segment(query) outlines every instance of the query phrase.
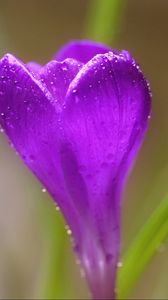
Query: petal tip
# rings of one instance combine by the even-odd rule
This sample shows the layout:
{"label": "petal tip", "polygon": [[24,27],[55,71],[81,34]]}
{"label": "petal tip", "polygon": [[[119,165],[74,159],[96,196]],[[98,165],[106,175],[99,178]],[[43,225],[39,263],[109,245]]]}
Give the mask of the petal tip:
{"label": "petal tip", "polygon": [[7,53],[1,58],[0,63],[8,62],[9,63],[13,63],[18,59],[14,58],[16,57],[9,53]]}

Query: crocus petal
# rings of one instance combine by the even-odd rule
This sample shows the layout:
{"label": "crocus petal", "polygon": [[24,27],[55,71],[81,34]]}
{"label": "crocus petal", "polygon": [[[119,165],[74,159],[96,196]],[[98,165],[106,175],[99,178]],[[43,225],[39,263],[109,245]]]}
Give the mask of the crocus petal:
{"label": "crocus petal", "polygon": [[[98,55],[86,64],[82,68],[70,85],[65,101],[66,108],[62,115],[62,124],[64,124],[65,138],[71,144],[70,148],[76,159],[75,163],[78,167],[88,191],[88,196],[89,208],[88,212],[90,217],[88,222],[89,234],[87,231],[88,237],[88,245],[86,242],[86,237],[79,255],[82,256],[87,275],[91,283],[91,287],[96,297],[111,297],[113,287],[108,283],[111,276],[110,284],[114,282],[115,270],[117,262],[119,250],[119,236],[120,196],[123,183],[130,165],[140,145],[147,126],[147,122],[150,111],[150,95],[148,87],[139,68],[127,52],[124,51],[120,54],[115,54],[111,52],[103,55]],[[96,286],[94,283],[95,277],[93,273],[96,273]],[[94,249],[99,249],[99,258],[98,251]]]}
{"label": "crocus petal", "polygon": [[84,40],[80,41],[76,40],[70,42],[61,48],[59,52],[57,53],[56,54],[54,58],[58,61],[61,61],[67,58],[73,58],[84,63],[88,62],[91,59],[96,55],[106,53],[111,50],[110,48],[100,43],[88,41],[89,40]]}
{"label": "crocus petal", "polygon": [[26,64],[27,69],[31,72],[36,75],[37,74],[38,74],[41,68],[41,65],[35,62],[30,62]]}
{"label": "crocus petal", "polygon": [[135,62],[125,50],[121,52],[111,51],[102,45],[86,41],[70,43],[57,54],[57,59],[65,61],[59,62],[54,60],[43,67],[32,64],[25,65],[11,55],[5,56],[0,62],[0,122],[5,132],[24,161],[35,174],[59,205],[67,222],[71,229],[75,242],[75,250],[83,265],[94,299],[110,299],[115,298],[115,281],[120,242],[120,215],[121,193],[126,176],[144,136],[150,111],[150,94],[148,85]]}
{"label": "crocus petal", "polygon": [[[56,199],[67,221],[70,225],[75,237],[80,236],[79,231],[80,227],[76,215],[78,213],[66,190],[60,159],[60,154],[61,148],[59,144],[60,127],[59,122],[59,116],[61,108],[60,101],[57,101],[56,92],[54,99],[51,94],[41,82],[36,80],[34,76],[30,73],[24,65],[11,55],[6,55],[0,62],[0,123],[15,148],[24,161],[28,166],[36,175],[48,190],[55,200]],[[69,63],[67,59],[66,63],[60,63],[54,64],[55,72],[58,68],[58,73],[64,73],[67,80],[71,81],[79,70],[79,63],[76,61],[76,72],[73,60],[73,71],[69,67]],[[67,88],[67,83],[65,86],[61,85],[61,93],[66,92]],[[61,74],[61,80],[64,74]],[[58,99],[60,95],[58,90]]]}
{"label": "crocus petal", "polygon": [[64,102],[64,99],[68,88],[70,83],[80,69],[83,65],[82,63],[78,62],[73,59],[69,58],[59,63],[58,62],[53,60],[43,67],[41,69],[39,73],[39,77],[41,81],[46,88],[51,94],[54,99],[59,102],[60,102],[60,104]]}

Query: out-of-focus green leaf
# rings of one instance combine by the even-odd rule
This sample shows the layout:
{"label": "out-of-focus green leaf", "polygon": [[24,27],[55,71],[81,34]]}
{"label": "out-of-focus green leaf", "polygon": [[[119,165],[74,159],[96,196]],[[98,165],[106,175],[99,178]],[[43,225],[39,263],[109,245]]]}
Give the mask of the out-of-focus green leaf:
{"label": "out-of-focus green leaf", "polygon": [[60,213],[57,212],[55,207],[51,201],[45,201],[44,206],[43,217],[42,217],[44,224],[44,245],[43,250],[42,265],[39,285],[38,298],[43,299],[61,299],[64,295],[65,281],[63,280],[65,269],[65,263],[66,257],[65,252],[67,244],[68,239],[67,238],[67,234],[65,228],[64,221]]}
{"label": "out-of-focus green leaf", "polygon": [[101,42],[110,44],[114,37],[118,29],[122,14],[124,3],[126,1],[118,0],[90,0],[90,6],[88,10],[88,15],[86,19],[86,29],[85,34],[86,38],[95,40]]}
{"label": "out-of-focus green leaf", "polygon": [[123,267],[119,269],[118,276],[118,299],[124,299],[128,294],[147,265],[153,256],[166,239],[168,236],[168,195],[161,203],[147,222],[141,230],[137,236],[135,240],[128,250],[128,251],[123,260]]}

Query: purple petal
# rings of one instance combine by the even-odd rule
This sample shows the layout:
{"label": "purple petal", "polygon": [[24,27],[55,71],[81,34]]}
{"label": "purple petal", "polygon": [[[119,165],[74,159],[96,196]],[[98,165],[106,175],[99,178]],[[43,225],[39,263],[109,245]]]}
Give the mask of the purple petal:
{"label": "purple petal", "polygon": [[39,64],[35,62],[30,62],[26,64],[27,69],[32,73],[37,74],[38,74],[42,66]]}
{"label": "purple petal", "polygon": [[108,47],[100,43],[94,42],[88,40],[84,40],[80,41],[79,40],[75,40],[70,42],[61,48],[59,52],[57,53],[56,54],[54,58],[58,61],[61,61],[66,59],[67,58],[72,58],[82,62],[82,63],[86,63],[87,62],[95,56],[95,55],[100,54],[106,53],[110,51],[111,49]]}
{"label": "purple petal", "polygon": [[[94,43],[84,41],[67,45],[58,55],[58,60],[64,60],[66,56],[71,57],[62,62],[52,61],[44,67],[26,66],[10,55],[5,56],[0,62],[0,122],[10,140],[25,162],[57,201],[72,231],[76,245],[75,249],[85,269],[92,293],[95,298],[114,298],[114,293],[116,268],[118,259],[120,242],[120,198],[123,184],[131,164],[142,141],[150,112],[150,95],[148,86],[139,68],[126,51],[120,53],[114,52],[107,53],[108,49]],[[106,53],[97,55],[84,65],[78,61],[86,62],[97,53]]]}
{"label": "purple petal", "polygon": [[39,77],[41,81],[46,88],[51,94],[53,98],[57,100],[58,102],[63,103],[68,87],[72,80],[81,68],[83,64],[73,59],[69,58],[67,58],[67,59],[59,63],[59,62],[53,60],[43,67],[41,69],[39,73]]}
{"label": "purple petal", "polygon": [[[58,204],[62,210],[67,222],[69,223],[75,236],[79,235],[80,226],[78,225],[77,210],[70,198],[67,192],[60,159],[60,133],[59,116],[62,104],[57,99],[57,94],[53,99],[51,91],[48,91],[45,86],[34,78],[24,65],[11,55],[6,55],[0,62],[0,123],[13,145],[24,161],[46,187],[55,200],[57,199]],[[79,69],[79,65],[76,61],[76,73],[74,66],[72,72],[69,66],[69,61],[62,63],[54,63],[55,72],[58,71],[62,80],[64,72],[65,78],[69,77],[69,82],[73,79]],[[59,99],[60,93],[66,93],[67,85],[60,84],[61,92],[57,89]],[[46,76],[45,80],[47,83],[47,77],[44,67],[43,72]],[[50,76],[49,81],[50,83],[51,77]],[[66,65],[67,69],[65,70]]]}
{"label": "purple petal", "polygon": [[[84,249],[80,249],[80,257],[83,251],[83,263],[90,281],[95,278],[93,273],[96,273],[97,282],[96,286],[92,285],[93,292],[96,296],[96,290],[103,298],[104,294],[103,289],[106,288],[106,297],[110,296],[111,288],[107,279],[110,275],[108,269],[111,264],[111,283],[114,282],[114,276],[119,252],[120,196],[123,183],[129,168],[140,145],[147,126],[147,122],[150,112],[150,95],[148,87],[139,68],[127,52],[124,51],[120,54],[111,53],[96,56],[81,69],[70,85],[65,102],[66,108],[62,116],[62,123],[64,124],[65,136],[65,140],[71,144],[71,152],[75,154],[77,164],[81,173],[88,191],[89,203],[90,204],[89,211],[90,218],[88,222],[90,230],[94,237],[91,237],[93,246],[83,244]],[[99,250],[100,258],[97,257],[98,252],[94,251],[94,242]],[[88,265],[88,258],[92,256],[92,267]],[[96,264],[96,260],[100,262]]]}

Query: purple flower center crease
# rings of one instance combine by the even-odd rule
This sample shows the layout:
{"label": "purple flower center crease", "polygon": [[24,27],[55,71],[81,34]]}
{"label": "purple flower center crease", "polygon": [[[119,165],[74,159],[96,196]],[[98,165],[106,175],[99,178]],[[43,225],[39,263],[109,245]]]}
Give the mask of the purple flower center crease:
{"label": "purple flower center crease", "polygon": [[68,225],[71,229],[75,245],[74,249],[80,260],[85,272],[93,298],[98,299],[114,299],[115,295],[116,270],[120,247],[120,218],[121,196],[123,185],[129,169],[140,146],[145,132],[150,114],[151,97],[148,85],[135,61],[127,51],[118,52],[100,44],[87,41],[74,41],[63,47],[48,64],[41,66],[33,62],[25,64],[10,54],[5,55],[0,61],[0,123],[7,136],[25,163],[46,188],[60,208]]}

